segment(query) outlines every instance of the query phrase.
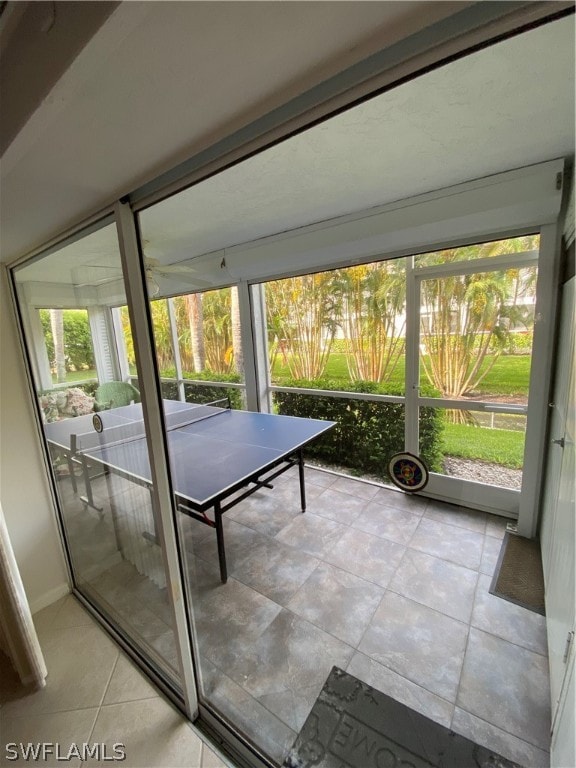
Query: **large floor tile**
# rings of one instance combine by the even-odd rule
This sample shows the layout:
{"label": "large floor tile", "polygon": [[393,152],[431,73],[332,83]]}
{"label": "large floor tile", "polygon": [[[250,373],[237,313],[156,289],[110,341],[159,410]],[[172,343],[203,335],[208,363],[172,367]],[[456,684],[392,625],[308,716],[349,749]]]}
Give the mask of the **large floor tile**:
{"label": "large floor tile", "polygon": [[550,708],[548,663],[545,657],[471,627],[457,702],[458,707],[543,750],[547,750],[549,745],[550,719]]}
{"label": "large floor tile", "polygon": [[320,682],[307,687],[301,687],[296,690],[291,688],[259,696],[257,700],[260,703],[296,732],[300,731],[306,720],[322,688]]}
{"label": "large floor tile", "polygon": [[489,535],[485,535],[484,540],[480,568],[480,572],[489,576],[492,577],[496,568],[502,545],[502,540]]}
{"label": "large floor tile", "polygon": [[508,524],[513,523],[511,519],[495,515],[487,514],[486,534],[496,538],[503,539]]}
{"label": "large floor tile", "polygon": [[468,626],[406,598],[389,591],[385,595],[370,624],[359,646],[358,650],[403,676],[450,702],[454,702],[456,697],[468,631]]}
{"label": "large floor tile", "polygon": [[[279,507],[287,516],[302,512],[300,488],[298,476],[285,479],[279,479],[272,480],[272,488],[263,488],[253,494],[243,503],[248,505],[268,507],[272,506]],[[305,480],[305,493],[306,501],[309,503],[315,498],[323,492],[324,488],[314,483],[307,483]]]}
{"label": "large floor tile", "polygon": [[491,580],[489,576],[481,575],[479,581],[471,622],[473,626],[510,642],[541,654],[547,655],[546,618],[541,615],[489,593]]}
{"label": "large floor tile", "polygon": [[358,644],[384,593],[384,589],[347,572],[325,563],[321,563],[289,602],[287,608],[317,626],[354,647]]}
{"label": "large floor tile", "polygon": [[267,539],[246,550],[238,556],[231,570],[232,576],[239,581],[263,594],[283,606],[298,590],[318,565],[319,560],[303,552],[300,552],[273,539]]}
{"label": "large floor tile", "polygon": [[486,513],[447,503],[430,499],[423,517],[444,523],[453,525],[484,534],[486,529]]}
{"label": "large floor tile", "polygon": [[70,595],[66,595],[45,608],[37,612],[33,616],[33,621],[36,631],[39,635],[52,627],[57,615],[67,601]]}
{"label": "large floor tile", "polygon": [[454,708],[453,704],[432,693],[372,659],[356,651],[346,671],[353,675],[362,681],[438,723],[446,727],[450,726]]}
{"label": "large floor tile", "polygon": [[[101,708],[97,717],[91,741],[113,745],[118,742],[124,745],[126,758],[122,763],[123,766],[166,768],[197,766],[201,763],[202,741],[182,716],[161,697],[131,702],[106,705]],[[87,765],[94,765],[99,763],[87,760]]]}
{"label": "large floor tile", "polygon": [[350,525],[359,515],[367,502],[364,498],[357,496],[353,496],[345,492],[336,489],[336,484],[334,484],[308,503],[308,510],[316,515],[335,521],[344,525]]}
{"label": "large floor tile", "polygon": [[200,768],[227,768],[227,766],[231,764],[224,761],[224,759],[205,743],[203,743],[201,757]]}
{"label": "large floor tile", "polygon": [[412,538],[409,545],[412,548],[478,571],[480,565],[484,538],[482,534],[462,528],[428,519],[424,517],[421,521]]}
{"label": "large floor tile", "polygon": [[290,523],[275,537],[277,541],[322,559],[334,546],[346,529],[344,525],[309,512],[300,516]]}
{"label": "large floor tile", "polygon": [[9,716],[28,715],[94,707],[101,703],[119,652],[117,648],[98,626],[83,626],[57,630],[52,630],[43,642],[42,647],[48,672],[45,688],[22,698],[6,703],[5,714]]}
{"label": "large floor tile", "polygon": [[[18,717],[7,717],[2,720],[0,743],[0,764],[4,766],[30,764],[45,766],[77,766],[82,763],[78,757],[71,757],[70,761],[64,759],[69,755],[77,754],[75,747],[81,749],[83,744],[92,743],[90,737],[98,711],[97,707],[72,711],[43,714],[28,713]],[[27,748],[31,747],[37,749],[43,745],[48,749],[58,750],[58,754],[45,753],[45,758],[33,759],[30,753],[26,761],[22,753],[22,747]],[[8,750],[8,745],[13,745]],[[18,759],[14,758],[18,753]]]}
{"label": "large floor tile", "polygon": [[121,653],[118,658],[104,697],[103,704],[120,703],[155,697],[159,695],[158,691],[127,657]]}
{"label": "large floor tile", "polygon": [[226,672],[230,666],[247,655],[260,636],[270,625],[282,609],[279,605],[256,591],[230,577],[225,585],[216,580],[211,586],[200,589],[193,594],[193,619],[201,653]]}
{"label": "large floor tile", "polygon": [[404,492],[398,489],[392,488],[381,488],[373,498],[374,502],[397,509],[401,509],[419,515],[424,514],[429,502],[427,498]]}
{"label": "large floor tile", "polygon": [[349,646],[306,621],[284,609],[252,645],[245,648],[242,656],[238,655],[226,671],[228,675],[256,698],[285,691],[292,691],[296,694],[318,684],[321,688],[333,665],[346,667],[354,650]]}
{"label": "large floor tile", "polygon": [[368,500],[373,499],[380,489],[380,486],[359,480],[347,477],[339,477],[331,486],[333,490],[346,493],[358,498]]}
{"label": "large floor tile", "polygon": [[208,701],[242,732],[256,743],[278,764],[282,764],[284,758],[296,737],[296,731],[286,724],[290,717],[283,719],[275,714],[220,670],[205,659],[201,659],[200,664],[204,694]]}
{"label": "large floor tile", "polygon": [[405,550],[403,546],[386,539],[379,538],[359,530],[348,528],[343,534],[338,541],[324,557],[326,561],[355,575],[383,587],[387,586],[399,564]]}
{"label": "large floor tile", "polygon": [[409,542],[420,521],[420,516],[402,509],[394,509],[375,502],[369,502],[358,517],[352,522],[352,526],[367,533],[405,545]]}
{"label": "large floor tile", "polygon": [[[224,517],[223,527],[226,559],[229,570],[233,567],[238,557],[242,556],[244,552],[256,546],[265,540],[265,536],[252,528],[228,517]],[[216,532],[212,529],[212,535],[195,543],[192,549],[188,547],[188,554],[192,553],[198,557],[213,563],[218,563],[218,550]]]}
{"label": "large floor tile", "polygon": [[540,749],[525,741],[516,737],[465,711],[456,707],[451,727],[453,731],[462,735],[474,742],[494,750],[506,758],[528,768],[550,768],[550,756],[548,752]]}
{"label": "large floor tile", "polygon": [[277,534],[292,521],[297,519],[303,514],[299,508],[288,509],[284,506],[276,504],[273,500],[255,500],[248,503],[244,503],[226,513],[226,517],[234,520],[266,536],[273,537]]}
{"label": "large floor tile", "polygon": [[413,600],[466,623],[470,622],[478,576],[477,572],[408,548],[399,567],[389,585],[389,589]]}
{"label": "large floor tile", "polygon": [[339,475],[325,470],[315,468],[310,465],[306,465],[305,470],[305,479],[307,484],[309,483],[326,488],[331,486],[339,479]]}

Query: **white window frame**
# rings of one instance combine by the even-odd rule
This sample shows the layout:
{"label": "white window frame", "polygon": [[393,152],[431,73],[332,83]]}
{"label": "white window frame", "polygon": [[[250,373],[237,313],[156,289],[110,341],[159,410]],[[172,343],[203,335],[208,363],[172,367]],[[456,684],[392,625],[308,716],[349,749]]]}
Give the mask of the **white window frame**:
{"label": "white window frame", "polygon": [[[533,355],[540,363],[531,369],[523,487],[521,493],[503,489],[495,491],[493,504],[478,502],[477,483],[452,478],[452,494],[448,499],[432,480],[425,492],[433,497],[518,518],[518,531],[525,536],[534,536],[537,526],[550,386],[550,381],[539,373],[542,363],[551,371],[556,301],[555,287],[559,278],[560,232],[558,224],[562,199],[563,160],[556,160],[476,180],[388,205],[301,228],[227,249],[227,264],[232,273],[251,284],[254,298],[253,327],[256,340],[257,389],[261,405],[268,408],[272,392],[293,389],[273,386],[269,379],[266,331],[256,327],[256,313],[263,318],[262,282],[401,256],[412,256],[456,246],[503,239],[540,232],[538,289],[535,316]],[[503,256],[434,267],[413,268],[409,258],[407,269],[407,312],[406,344],[418,345],[419,329],[409,320],[418,304],[417,281],[408,278],[411,271],[419,277],[496,268],[509,264],[509,257]],[[413,359],[406,372],[406,449],[417,454],[418,382],[417,361]],[[535,254],[526,254],[516,264],[534,264]],[[311,389],[310,394],[322,394]]]}

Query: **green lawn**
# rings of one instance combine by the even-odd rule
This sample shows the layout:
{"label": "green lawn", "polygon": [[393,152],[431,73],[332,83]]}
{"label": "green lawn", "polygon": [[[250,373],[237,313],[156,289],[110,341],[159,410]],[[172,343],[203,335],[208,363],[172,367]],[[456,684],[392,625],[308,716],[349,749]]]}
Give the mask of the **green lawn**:
{"label": "green lawn", "polygon": [[447,455],[467,459],[474,459],[513,468],[522,468],[523,464],[524,442],[525,433],[518,431],[485,428],[458,424],[445,424],[442,436],[442,451]]}
{"label": "green lawn", "polygon": [[[531,355],[515,355],[513,356],[500,356],[489,373],[479,386],[478,393],[497,395],[527,395],[529,379]],[[350,381],[345,354],[341,353],[332,353],[329,358],[323,378],[331,379],[337,382],[341,381],[344,389],[346,383]],[[389,380],[390,385],[394,388],[404,386],[404,356],[401,356]],[[283,366],[279,357],[273,369],[273,379],[274,383],[280,384],[290,378],[290,372],[288,366]],[[489,365],[491,358],[486,357],[485,366]]]}
{"label": "green lawn", "polygon": [[[456,424],[445,424],[442,440],[443,452],[447,455],[468,459],[475,459],[515,468],[522,468],[524,445],[524,433],[519,431],[492,429]],[[480,391],[487,394],[498,395],[526,395],[528,391],[528,382],[530,370],[530,356],[501,356],[496,362],[492,370],[481,384]],[[342,389],[349,380],[345,354],[333,353],[328,361],[325,377],[342,383]],[[67,373],[66,381],[71,383],[97,378],[96,370],[92,369]],[[401,357],[389,384],[395,387],[402,387],[403,381],[404,357]],[[278,383],[291,377],[288,368],[277,364],[274,369],[274,381]]]}
{"label": "green lawn", "polygon": [[[71,383],[80,381],[84,381],[93,379],[97,379],[97,373],[95,369],[90,369],[86,370],[76,371],[67,372],[66,377],[66,381]],[[52,378],[55,385],[57,384],[56,376],[53,374]]]}
{"label": "green lawn", "polygon": [[[524,435],[522,431],[504,430],[445,423],[442,439],[442,449],[446,455],[462,458],[479,460],[514,468],[521,468],[523,463]],[[500,356],[487,376],[480,384],[477,395],[510,395],[527,396],[528,390],[531,357],[526,355]],[[341,353],[330,354],[324,377],[341,383],[343,390],[350,380],[345,355]],[[404,388],[404,359],[402,355],[389,381],[391,389]],[[279,365],[277,360],[273,373],[274,382],[279,384],[291,378],[288,367]],[[485,366],[489,365],[491,358],[486,358]]]}

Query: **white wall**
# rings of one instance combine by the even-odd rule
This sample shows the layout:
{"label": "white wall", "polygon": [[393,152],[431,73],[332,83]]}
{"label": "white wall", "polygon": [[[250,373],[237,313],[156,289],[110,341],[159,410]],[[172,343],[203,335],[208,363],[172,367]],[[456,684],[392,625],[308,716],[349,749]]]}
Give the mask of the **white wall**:
{"label": "white wall", "polygon": [[63,554],[36,430],[9,296],[5,272],[1,276],[0,299],[0,500],[17,562],[32,612],[39,610],[68,592],[69,588]]}

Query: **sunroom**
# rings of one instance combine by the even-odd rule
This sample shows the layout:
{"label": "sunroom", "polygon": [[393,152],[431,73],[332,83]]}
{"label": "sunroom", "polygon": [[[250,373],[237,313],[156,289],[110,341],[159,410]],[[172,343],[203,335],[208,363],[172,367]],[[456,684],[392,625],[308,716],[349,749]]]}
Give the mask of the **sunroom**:
{"label": "sunroom", "polygon": [[[544,764],[549,746],[550,702],[545,619],[490,594],[490,584],[506,528],[526,538],[546,537],[541,518],[551,385],[557,327],[562,247],[574,138],[572,93],[565,82],[574,47],[570,17],[523,33],[391,89],[194,183],[139,190],[11,268],[12,288],[74,589],[178,705],[237,738],[263,760],[282,764],[334,665],[441,723],[521,763]],[[306,505],[297,461],[282,475],[255,478],[250,494],[233,485],[228,508],[190,509],[178,494],[178,474],[193,471],[170,441],[188,404],[221,408],[334,422],[334,428],[304,446]],[[122,451],[132,468],[139,439],[149,475],[98,457],[94,434],[126,428]],[[412,494],[394,488],[390,459],[399,453],[421,460],[427,482]],[[192,468],[210,476],[244,460],[243,452],[210,454],[208,433]],[[523,695],[517,711],[494,685],[494,667],[512,676]],[[119,422],[126,408],[140,414],[138,430]],[[537,82],[538,107],[526,95],[527,84]],[[181,584],[180,600],[169,588]]]}

